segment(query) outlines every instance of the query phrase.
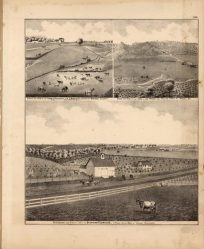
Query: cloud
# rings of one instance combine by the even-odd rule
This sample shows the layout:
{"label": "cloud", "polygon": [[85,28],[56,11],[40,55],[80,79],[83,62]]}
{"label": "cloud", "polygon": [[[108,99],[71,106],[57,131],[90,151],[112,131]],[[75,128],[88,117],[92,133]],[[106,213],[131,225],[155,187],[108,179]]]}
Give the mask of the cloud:
{"label": "cloud", "polygon": [[175,23],[169,23],[168,25],[160,30],[153,29],[150,31],[142,30],[133,25],[127,25],[126,28],[126,35],[122,35],[122,37],[116,30],[113,35],[114,39],[118,42],[122,42],[130,44],[134,42],[155,41],[170,41],[191,42],[196,43],[198,42],[198,38],[191,31],[191,26],[186,23],[181,24]]}
{"label": "cloud", "polygon": [[[181,121],[175,120],[170,113],[161,114],[154,108],[148,107],[142,109],[126,104],[107,101],[98,101],[96,110],[85,111],[79,106],[71,107],[69,110],[61,105],[56,106],[52,111],[57,113],[57,115],[61,117],[60,121],[60,125],[56,126],[56,120],[53,120],[53,128],[50,123],[48,128],[46,124],[47,118],[48,120],[52,112],[47,112],[39,116],[32,114],[31,115],[27,114],[26,123],[26,140],[27,144],[50,144],[87,143],[121,143],[146,144],[150,143],[161,144],[183,144],[187,143],[192,144],[197,143],[196,131],[197,131],[196,125],[194,126],[184,125]],[[97,110],[111,112],[114,118],[100,118],[100,112]]]}
{"label": "cloud", "polygon": [[88,21],[82,26],[80,22],[74,21],[68,21],[63,23],[45,21],[41,21],[41,32],[37,29],[27,27],[26,31],[26,35],[31,36],[45,36],[51,38],[55,38],[64,37],[66,41],[76,41],[80,36],[85,40],[94,40],[99,41],[110,40],[114,40],[115,43],[124,42],[130,44],[135,42],[154,41],[163,41],[167,40],[169,41],[192,42],[198,43],[198,38],[195,34],[195,30],[197,30],[197,21],[181,22],[169,22],[163,27],[158,27],[158,30],[156,24],[152,26],[152,30],[149,24],[148,28],[144,26],[142,30],[139,24],[143,20],[138,20],[140,21],[135,21],[135,26],[133,22],[123,24],[123,28],[119,27],[117,29],[117,24],[112,30],[112,24],[115,24],[110,21]]}
{"label": "cloud", "polygon": [[102,41],[112,39],[112,34],[104,22],[100,21],[92,22],[88,22],[84,25],[80,25],[80,23],[67,21],[66,23],[62,24],[60,24],[56,22],[43,21],[41,22],[42,30],[40,31],[36,29],[30,28],[26,28],[26,35],[29,36],[44,36],[50,38],[55,38],[64,37],[66,42],[67,41],[71,41],[71,42],[75,41],[80,37],[81,37],[85,40],[93,40]]}

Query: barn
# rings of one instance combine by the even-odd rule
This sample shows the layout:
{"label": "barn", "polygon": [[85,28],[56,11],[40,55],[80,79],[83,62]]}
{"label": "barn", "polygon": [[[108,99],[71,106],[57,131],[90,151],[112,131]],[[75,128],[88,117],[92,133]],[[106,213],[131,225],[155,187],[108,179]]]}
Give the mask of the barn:
{"label": "barn", "polygon": [[95,177],[102,177],[104,178],[115,177],[115,165],[111,158],[105,158],[105,154],[101,154],[101,156],[96,158],[90,158],[87,163],[87,164],[82,167],[81,168],[81,173],[82,171],[88,175],[92,175]]}

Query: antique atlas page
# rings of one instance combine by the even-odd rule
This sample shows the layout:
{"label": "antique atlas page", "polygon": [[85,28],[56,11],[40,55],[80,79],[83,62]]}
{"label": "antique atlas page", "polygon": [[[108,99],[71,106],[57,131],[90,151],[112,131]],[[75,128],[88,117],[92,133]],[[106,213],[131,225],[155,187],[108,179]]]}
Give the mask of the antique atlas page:
{"label": "antique atlas page", "polygon": [[3,29],[3,127],[2,208],[2,249],[44,249],[49,248],[68,249],[150,249],[199,249],[204,248],[203,187],[204,162],[203,157],[203,55],[204,5],[202,0],[168,1],[79,1],[32,1],[8,0],[4,2]]}

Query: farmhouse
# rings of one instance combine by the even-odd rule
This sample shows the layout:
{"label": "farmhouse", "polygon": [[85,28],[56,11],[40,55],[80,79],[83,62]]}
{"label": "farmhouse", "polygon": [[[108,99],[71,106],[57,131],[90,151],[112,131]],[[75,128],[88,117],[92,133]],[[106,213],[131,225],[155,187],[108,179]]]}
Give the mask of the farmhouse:
{"label": "farmhouse", "polygon": [[85,173],[88,175],[92,175],[95,177],[102,177],[104,178],[115,177],[115,165],[112,159],[107,158],[106,159],[104,154],[100,154],[102,155],[98,158],[90,158],[85,166],[80,167],[80,171]]}
{"label": "farmhouse", "polygon": [[137,167],[140,171],[145,172],[152,171],[153,169],[153,167],[150,162],[151,161],[145,160],[141,161],[139,161]]}

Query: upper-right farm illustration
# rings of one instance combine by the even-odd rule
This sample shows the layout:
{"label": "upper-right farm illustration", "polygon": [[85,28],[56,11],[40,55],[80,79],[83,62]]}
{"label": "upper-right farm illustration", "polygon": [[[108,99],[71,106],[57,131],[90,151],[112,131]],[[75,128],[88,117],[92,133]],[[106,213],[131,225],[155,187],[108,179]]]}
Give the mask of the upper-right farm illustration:
{"label": "upper-right farm illustration", "polygon": [[114,37],[114,96],[118,98],[198,98],[198,20],[116,20],[113,25],[115,34]]}

